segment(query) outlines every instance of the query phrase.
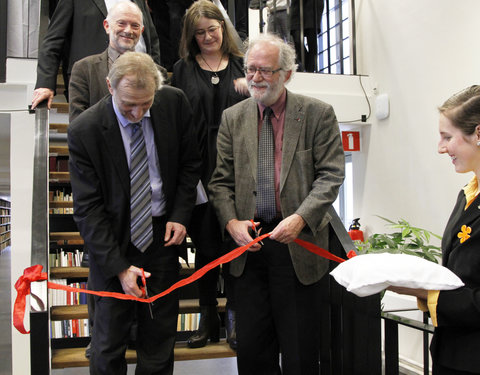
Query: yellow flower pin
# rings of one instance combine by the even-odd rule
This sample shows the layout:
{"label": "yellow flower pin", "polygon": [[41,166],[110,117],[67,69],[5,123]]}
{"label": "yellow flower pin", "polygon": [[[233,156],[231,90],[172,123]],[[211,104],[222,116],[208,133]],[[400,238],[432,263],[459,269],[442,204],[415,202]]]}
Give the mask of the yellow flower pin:
{"label": "yellow flower pin", "polygon": [[458,233],[457,236],[460,240],[460,243],[464,243],[466,240],[470,238],[470,234],[472,230],[471,227],[465,226],[467,225],[462,225],[461,230],[462,231]]}

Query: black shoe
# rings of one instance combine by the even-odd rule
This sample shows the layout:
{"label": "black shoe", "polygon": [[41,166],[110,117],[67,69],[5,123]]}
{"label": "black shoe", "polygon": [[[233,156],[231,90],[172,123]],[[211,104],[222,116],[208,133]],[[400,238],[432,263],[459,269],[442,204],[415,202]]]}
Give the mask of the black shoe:
{"label": "black shoe", "polygon": [[85,357],[88,359],[90,359],[91,355],[91,342],[89,342],[89,343],[85,350]]}
{"label": "black shoe", "polygon": [[225,316],[226,338],[228,343],[231,348],[231,349],[236,351],[237,347],[236,330],[235,325],[235,311],[227,307]]}
{"label": "black shoe", "polygon": [[200,313],[201,313],[199,325],[198,330],[188,339],[187,343],[188,347],[193,348],[198,348],[203,347],[207,344],[208,338],[212,342],[218,342],[220,337],[220,318],[217,312],[216,306],[200,306]]}

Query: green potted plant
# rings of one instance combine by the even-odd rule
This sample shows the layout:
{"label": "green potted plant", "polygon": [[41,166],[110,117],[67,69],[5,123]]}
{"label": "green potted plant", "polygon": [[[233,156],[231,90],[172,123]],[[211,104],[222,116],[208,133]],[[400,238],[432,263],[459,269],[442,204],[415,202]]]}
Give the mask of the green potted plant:
{"label": "green potted plant", "polygon": [[405,220],[401,218],[398,223],[378,215],[376,216],[387,222],[387,226],[397,231],[390,233],[372,234],[363,242],[355,241],[359,254],[372,253],[380,253],[387,252],[397,254],[401,253],[418,256],[433,262],[438,263],[441,253],[441,247],[430,244],[432,237],[434,237],[441,240],[442,237],[425,229],[413,226]]}

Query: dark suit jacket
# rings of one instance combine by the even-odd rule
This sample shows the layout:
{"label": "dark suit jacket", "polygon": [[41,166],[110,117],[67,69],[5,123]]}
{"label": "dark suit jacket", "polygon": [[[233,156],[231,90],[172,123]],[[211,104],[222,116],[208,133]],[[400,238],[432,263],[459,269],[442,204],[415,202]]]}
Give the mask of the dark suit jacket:
{"label": "dark suit jacket", "polygon": [[103,53],[86,57],[75,63],[71,73],[69,85],[69,116],[71,121],[81,113],[107,95],[109,92],[106,82],[106,78],[108,74],[108,47]]}
{"label": "dark suit jacket", "polygon": [[[480,357],[477,352],[480,345],[480,200],[479,196],[465,211],[466,198],[463,191],[461,191],[454,209],[448,222],[442,239],[443,265],[450,269],[464,282],[465,286],[455,290],[440,292],[437,308],[437,327],[434,334],[431,347],[433,361],[438,362],[449,368],[476,373],[480,372]],[[470,238],[461,244],[457,235],[461,231],[463,224],[471,228]]]}
{"label": "dark suit jacket", "polygon": [[[74,197],[74,219],[90,253],[90,266],[89,285],[96,290],[107,290],[110,281],[121,271],[130,266],[126,254],[130,239],[130,181],[127,161],[118,122],[113,109],[111,96],[108,96],[84,112],[71,123],[68,130],[68,142],[70,155],[69,164],[72,189]],[[165,86],[156,93],[154,102],[150,110],[166,203],[167,220],[187,225],[195,202],[197,185],[199,178],[200,163],[195,136],[191,129],[191,110],[183,91]]]}
{"label": "dark suit jacket", "polygon": [[[69,120],[71,121],[88,108],[97,103],[101,99],[109,93],[108,87],[106,82],[106,78],[108,74],[108,48],[100,54],[88,56],[76,62],[72,69],[69,84]],[[157,65],[165,84],[169,83],[168,78],[168,74],[165,68]]]}
{"label": "dark suit jacket", "polygon": [[[282,214],[283,218],[296,213],[303,217],[307,225],[298,237],[328,249],[328,223],[331,217],[327,212],[337,196],[338,190],[344,179],[344,154],[335,114],[331,106],[313,98],[287,92],[280,184],[280,195]],[[211,200],[216,210],[222,229],[231,219],[246,220],[253,219],[256,206],[256,190],[258,147],[258,105],[253,99],[249,98],[223,111],[222,122],[218,133],[217,150],[217,165],[209,185]],[[294,268],[299,281],[306,285],[316,282],[324,275],[328,267],[328,261],[307,251],[295,243],[289,243],[289,248]],[[242,275],[248,251],[240,257],[232,261],[230,269],[234,276]]]}
{"label": "dark suit jacket", "polygon": [[[35,88],[49,88],[55,91],[58,67],[62,58],[62,52],[65,52],[68,63],[67,75],[70,75],[73,64],[84,57],[100,53],[108,47],[108,36],[103,27],[103,21],[107,15],[107,11],[104,0],[60,0],[51,19],[46,36],[40,46],[39,51],[37,70],[37,80]],[[144,0],[133,0],[142,11],[145,29],[143,35],[147,50],[157,64],[160,64],[160,52],[157,34]]]}

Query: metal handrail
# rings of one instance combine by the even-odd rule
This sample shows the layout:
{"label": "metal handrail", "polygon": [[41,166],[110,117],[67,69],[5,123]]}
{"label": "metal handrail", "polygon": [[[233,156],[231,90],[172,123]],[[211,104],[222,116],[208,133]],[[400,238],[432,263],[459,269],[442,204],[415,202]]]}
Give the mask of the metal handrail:
{"label": "metal handrail", "polygon": [[[49,128],[49,114],[45,101],[35,109],[35,136],[33,178],[32,213],[32,228],[31,265],[43,265],[43,272],[48,272],[48,260],[49,246],[48,235],[49,231],[48,222],[48,153],[49,141],[48,136]],[[30,320],[31,374],[50,374],[49,318],[48,313],[48,296],[47,281],[31,283],[30,314]]]}

